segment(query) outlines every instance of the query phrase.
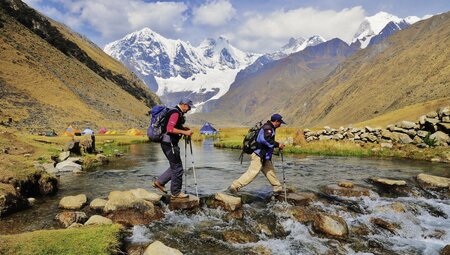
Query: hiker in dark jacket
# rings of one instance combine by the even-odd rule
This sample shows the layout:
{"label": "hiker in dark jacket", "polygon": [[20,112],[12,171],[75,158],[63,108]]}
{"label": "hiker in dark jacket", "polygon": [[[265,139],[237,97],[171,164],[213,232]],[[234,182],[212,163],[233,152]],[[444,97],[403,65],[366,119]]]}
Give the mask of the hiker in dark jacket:
{"label": "hiker in dark jacket", "polygon": [[171,190],[171,198],[175,199],[180,198],[186,198],[189,196],[181,192],[182,188],[183,167],[180,155],[180,148],[178,145],[179,140],[184,136],[190,137],[194,133],[189,128],[185,127],[184,128],[185,118],[184,114],[194,107],[192,101],[184,97],[175,108],[167,113],[168,114],[167,118],[166,132],[163,136],[163,139],[161,143],[161,147],[170,164],[169,168],[153,182],[153,186],[163,192],[166,193],[164,186],[171,180],[170,192]]}
{"label": "hiker in dark jacket", "polygon": [[275,132],[277,128],[286,123],[282,120],[282,116],[279,114],[273,114],[270,120],[265,123],[261,128],[256,139],[258,147],[251,155],[251,162],[248,170],[232,183],[228,189],[232,193],[236,193],[240,189],[253,181],[261,170],[264,174],[273,188],[273,192],[277,194],[282,191],[282,186],[279,180],[277,179],[273,165],[271,160],[273,152],[275,148],[283,149],[285,145],[275,141]]}

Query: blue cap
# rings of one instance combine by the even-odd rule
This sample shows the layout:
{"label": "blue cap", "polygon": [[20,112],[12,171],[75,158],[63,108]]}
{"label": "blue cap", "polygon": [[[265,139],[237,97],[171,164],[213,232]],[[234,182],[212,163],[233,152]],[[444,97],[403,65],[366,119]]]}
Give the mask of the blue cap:
{"label": "blue cap", "polygon": [[283,124],[288,124],[282,120],[283,117],[279,114],[274,114],[272,115],[270,120],[273,121],[278,121],[282,123]]}
{"label": "blue cap", "polygon": [[188,98],[182,98],[179,103],[180,104],[185,104],[189,105],[190,108],[195,108],[195,106],[194,106],[192,101]]}

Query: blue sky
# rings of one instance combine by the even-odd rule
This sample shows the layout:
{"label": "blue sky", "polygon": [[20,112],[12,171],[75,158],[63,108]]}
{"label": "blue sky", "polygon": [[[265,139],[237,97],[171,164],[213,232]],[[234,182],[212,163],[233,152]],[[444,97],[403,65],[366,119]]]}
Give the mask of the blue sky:
{"label": "blue sky", "polygon": [[133,0],[24,0],[27,4],[48,16],[63,23],[82,34],[101,47],[108,43],[119,39],[131,32],[147,27],[170,39],[179,39],[191,42],[195,46],[208,37],[215,38],[219,36],[225,36],[235,46],[243,50],[261,53],[278,49],[286,43],[290,37],[300,37],[307,38],[314,35],[319,35],[327,39],[338,37],[350,43],[358,27],[365,17],[373,15],[381,11],[387,12],[401,18],[412,16],[422,17],[450,11],[450,1],[440,0],[365,0],[361,1],[351,0],[208,0],[161,1]]}

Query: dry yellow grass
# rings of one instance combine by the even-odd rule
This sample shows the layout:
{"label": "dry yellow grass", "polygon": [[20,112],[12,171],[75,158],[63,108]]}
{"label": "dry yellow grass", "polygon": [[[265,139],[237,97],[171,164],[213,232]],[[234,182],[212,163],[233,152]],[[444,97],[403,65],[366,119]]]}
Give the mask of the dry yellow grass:
{"label": "dry yellow grass", "polygon": [[[1,17],[4,21],[4,26],[1,30],[0,37],[0,82],[5,96],[0,103],[0,120],[12,117],[23,128],[47,128],[60,129],[70,124],[80,125],[79,128],[84,128],[88,126],[95,128],[101,126],[124,129],[134,127],[144,128],[148,123],[147,113],[149,109],[145,104],[108,79],[104,79],[76,59],[67,56],[27,29],[7,15],[0,11]],[[112,68],[114,72],[135,81],[136,77],[121,64],[108,56],[99,49],[73,34],[60,25],[60,30],[65,36],[74,41],[102,66]],[[146,87],[142,82],[134,82],[136,86]]]}
{"label": "dry yellow grass", "polygon": [[428,113],[432,111],[436,111],[439,107],[450,106],[450,98],[444,98],[421,103],[420,103],[405,107],[401,109],[390,112],[369,120],[354,124],[353,126],[358,127],[370,126],[375,127],[385,127],[390,124],[394,124],[397,122],[405,120],[416,122],[420,116]]}

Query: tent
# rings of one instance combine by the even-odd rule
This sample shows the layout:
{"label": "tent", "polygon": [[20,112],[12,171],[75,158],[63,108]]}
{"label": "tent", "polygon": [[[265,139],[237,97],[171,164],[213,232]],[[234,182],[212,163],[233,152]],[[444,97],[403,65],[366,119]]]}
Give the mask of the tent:
{"label": "tent", "polygon": [[117,134],[117,131],[116,130],[113,130],[105,132],[106,135],[113,135]]}
{"label": "tent", "polygon": [[79,130],[75,128],[70,125],[70,126],[66,128],[63,134],[65,136],[67,136],[72,137],[76,135],[80,135],[81,134]]}
{"label": "tent", "polygon": [[133,136],[140,136],[144,134],[140,131],[140,130],[132,128],[133,129],[129,129],[126,133],[126,135]]}
{"label": "tent", "polygon": [[213,135],[218,134],[218,131],[210,124],[212,123],[205,122],[205,123],[200,130],[200,134],[207,135]]}
{"label": "tent", "polygon": [[95,132],[91,129],[90,128],[86,128],[82,133],[82,135],[93,135],[94,133]]}
{"label": "tent", "polygon": [[108,130],[104,127],[103,127],[99,129],[98,134],[105,134]]}

